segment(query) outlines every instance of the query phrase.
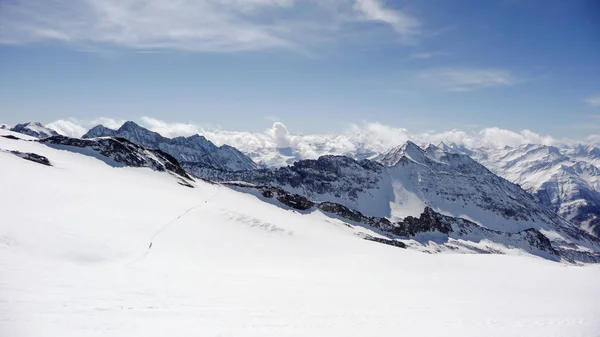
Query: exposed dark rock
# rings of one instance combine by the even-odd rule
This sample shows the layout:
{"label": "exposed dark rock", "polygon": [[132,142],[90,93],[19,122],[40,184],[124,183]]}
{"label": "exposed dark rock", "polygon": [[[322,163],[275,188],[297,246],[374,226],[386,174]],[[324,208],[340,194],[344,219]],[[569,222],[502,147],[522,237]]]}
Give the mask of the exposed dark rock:
{"label": "exposed dark rock", "polygon": [[382,165],[372,161],[366,160],[357,161],[347,157],[327,155],[315,160],[303,160],[296,162],[291,166],[283,167],[274,170],[266,169],[251,170],[232,172],[207,168],[196,168],[191,163],[183,162],[182,166],[196,176],[209,180],[222,182],[235,181],[242,181],[258,185],[276,186],[288,190],[302,189],[303,195],[314,200],[319,200],[320,196],[329,194],[337,198],[357,201],[359,193],[371,190],[377,189],[385,169]]}
{"label": "exposed dark rock", "polygon": [[372,236],[367,234],[362,234],[364,235],[360,235],[363,239],[380,243],[396,247],[403,248],[407,248],[406,244],[402,242],[397,240],[381,238]]}
{"label": "exposed dark rock", "polygon": [[318,203],[317,207],[323,211],[328,213],[335,214],[345,219],[355,222],[361,223],[375,228],[387,232],[394,233],[397,229],[398,224],[392,222],[385,218],[379,217],[375,217],[367,216],[358,211],[349,208],[340,204],[335,203],[331,202],[322,202]]}
{"label": "exposed dark rock", "polygon": [[64,146],[91,150],[104,157],[98,157],[111,165],[111,160],[124,166],[139,167],[149,167],[157,171],[166,171],[171,172],[184,179],[193,180],[179,164],[176,159],[160,150],[146,149],[123,138],[117,137],[113,137],[93,139],[79,139],[62,136],[54,136],[39,141],[50,146]]}
{"label": "exposed dark rock", "polygon": [[17,151],[9,151],[13,154],[26,160],[27,160],[41,164],[48,166],[52,166],[50,162],[47,157],[43,156],[33,153],[25,153]]}
{"label": "exposed dark rock", "polygon": [[297,194],[289,193],[280,188],[271,186],[260,186],[236,183],[232,182],[227,182],[222,185],[233,187],[245,189],[251,189],[256,190],[264,197],[269,199],[273,198],[285,205],[293,209],[300,210],[308,210],[314,207],[315,203],[303,196]]}
{"label": "exposed dark rock", "polygon": [[435,212],[430,207],[426,207],[424,211],[418,219],[411,216],[406,217],[402,223],[402,231],[398,231],[398,235],[411,236],[417,235],[417,233],[437,231],[441,233],[447,234],[452,231],[452,226],[447,222],[442,222],[441,214]]}
{"label": "exposed dark rock", "polygon": [[[358,211],[349,208],[343,205],[331,202],[315,203],[300,195],[288,193],[283,189],[271,186],[259,186],[241,183],[223,183],[223,185],[232,187],[245,191],[257,190],[262,197],[274,199],[285,205],[297,210],[309,210],[315,206],[322,211],[346,220],[355,225],[371,228],[385,237],[377,237],[364,233],[356,233],[364,239],[406,249],[407,245],[401,239],[419,240],[419,234],[438,233],[447,239],[462,239],[468,241],[475,241],[487,239],[509,247],[520,248],[532,254],[541,256],[555,261],[564,260],[573,263],[580,262],[600,262],[600,255],[595,253],[574,251],[554,247],[552,242],[538,230],[532,228],[513,233],[493,230],[482,227],[468,220],[444,215],[437,212],[427,206],[418,218],[410,216],[399,222],[392,222],[385,218],[367,216]],[[493,247],[479,247],[456,241],[447,245],[447,249],[455,250],[461,247],[480,253],[502,254],[502,252]]]}

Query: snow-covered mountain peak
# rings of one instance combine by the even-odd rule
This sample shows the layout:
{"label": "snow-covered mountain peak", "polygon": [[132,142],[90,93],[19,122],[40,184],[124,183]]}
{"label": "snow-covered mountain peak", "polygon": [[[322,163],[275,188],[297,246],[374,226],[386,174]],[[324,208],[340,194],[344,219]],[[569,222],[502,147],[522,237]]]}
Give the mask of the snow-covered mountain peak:
{"label": "snow-covered mountain peak", "polygon": [[391,150],[382,157],[379,161],[386,166],[393,166],[399,163],[403,157],[407,158],[413,161],[420,163],[426,160],[427,154],[423,149],[411,141],[407,141],[406,143]]}
{"label": "snow-covered mountain peak", "polygon": [[125,130],[129,130],[131,131],[136,130],[140,130],[149,131],[136,123],[132,121],[127,121],[118,129],[122,131]]}
{"label": "snow-covered mountain peak", "polygon": [[9,130],[16,132],[28,135],[33,137],[40,138],[45,138],[59,135],[56,131],[51,129],[44,126],[38,122],[28,122],[26,123],[18,124]]}
{"label": "snow-covered mountain peak", "polygon": [[443,158],[442,157],[446,156],[446,152],[441,149],[441,148],[437,146],[429,143],[425,149],[425,153],[430,157],[435,159],[439,161]]}
{"label": "snow-covered mountain peak", "polygon": [[117,132],[116,130],[110,129],[102,125],[96,125],[81,137],[85,139],[88,138],[92,138],[101,137],[114,136]]}

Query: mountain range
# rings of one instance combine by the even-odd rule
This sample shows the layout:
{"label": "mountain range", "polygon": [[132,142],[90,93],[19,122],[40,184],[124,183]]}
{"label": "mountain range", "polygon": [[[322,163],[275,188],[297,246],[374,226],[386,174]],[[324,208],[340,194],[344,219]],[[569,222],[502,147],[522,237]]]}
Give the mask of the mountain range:
{"label": "mountain range", "polygon": [[[40,139],[4,129],[0,131],[0,270],[0,329],[6,336],[165,336],[177,331],[177,336],[399,336],[597,336],[598,265],[591,264],[597,252],[581,231],[579,240],[560,228],[550,237],[554,224],[542,224],[547,230],[529,228],[512,232],[491,229],[470,220],[445,214],[433,204],[401,219],[376,216],[345,206],[381,193],[388,182],[385,177],[407,183],[390,172],[396,169],[374,162],[333,155],[295,163],[295,168],[272,173],[273,179],[313,190],[312,197],[288,191],[292,187],[277,182],[261,185],[241,181],[215,182],[196,178],[181,170],[163,150],[149,149],[119,137],[81,139],[56,136]],[[460,167],[452,155],[437,161],[452,163],[453,169],[437,164],[409,173],[410,182],[429,181],[425,175],[454,174]],[[405,144],[405,154],[394,165],[421,166],[418,153],[412,144]],[[464,178],[481,170],[465,158]],[[495,177],[503,190],[518,192],[518,188]],[[507,200],[487,211],[488,216],[512,203]],[[340,191],[339,196],[320,193],[334,187]],[[430,184],[423,184],[422,199],[436,194],[425,191]],[[543,214],[524,214],[531,219],[542,219]],[[502,198],[502,193],[483,191],[487,194]],[[209,168],[213,172],[240,173]]]}
{"label": "mountain range", "polygon": [[[517,179],[506,166],[502,174],[494,174],[502,168],[494,164],[500,162],[513,163],[522,156],[484,152],[480,149],[470,150],[451,144],[429,145],[423,148],[410,141],[385,153],[373,156],[372,160],[330,155],[315,159],[299,160],[288,166],[275,168],[260,168],[247,156],[229,145],[218,147],[201,136],[167,138],[131,122],[126,122],[117,131],[99,125],[88,131],[81,140],[60,136],[48,137],[39,141],[46,145],[88,155],[93,151],[95,158],[105,158],[135,167],[143,166],[176,174],[180,184],[187,185],[192,176],[224,184],[238,191],[254,195],[262,200],[301,211],[316,209],[346,220],[359,236],[372,241],[429,252],[458,251],[468,253],[506,253],[514,249],[550,259],[574,262],[600,262],[600,240],[579,229],[579,223],[558,214],[552,203],[539,201],[541,193],[533,193],[525,183],[522,187],[508,180]],[[589,157],[595,153],[593,149],[580,150],[570,156]],[[521,164],[520,171],[537,170],[534,165]],[[491,171],[479,162],[487,163]]]}
{"label": "mountain range", "polygon": [[173,156],[187,169],[192,172],[200,168],[208,167],[227,171],[250,170],[258,167],[251,159],[233,147],[225,145],[218,147],[202,136],[196,135],[185,137],[168,138],[144,128],[131,121],[127,121],[117,130],[113,130],[100,125],[96,126],[83,135],[82,138],[107,137],[120,137],[147,148],[155,149],[159,149]]}

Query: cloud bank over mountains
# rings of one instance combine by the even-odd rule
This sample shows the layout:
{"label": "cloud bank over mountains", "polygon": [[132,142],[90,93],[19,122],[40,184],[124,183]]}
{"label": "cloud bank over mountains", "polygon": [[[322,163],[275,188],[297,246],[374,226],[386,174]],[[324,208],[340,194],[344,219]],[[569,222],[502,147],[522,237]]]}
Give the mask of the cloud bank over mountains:
{"label": "cloud bank over mountains", "polygon": [[[337,154],[378,153],[384,152],[409,140],[421,144],[453,143],[470,148],[484,147],[495,148],[512,147],[529,143],[551,145],[600,144],[600,135],[593,135],[585,139],[575,140],[554,138],[548,135],[541,135],[529,130],[517,132],[496,127],[483,128],[478,131],[450,130],[438,132],[425,132],[415,133],[403,128],[395,127],[375,122],[350,125],[344,132],[324,134],[299,134],[291,132],[282,122],[276,122],[263,132],[236,131],[204,126],[190,122],[169,122],[151,117],[145,116],[136,121],[141,125],[166,137],[189,136],[199,133],[218,145],[228,144],[246,153],[257,153],[265,149],[290,148],[299,154],[303,158],[316,158],[325,154]],[[122,119],[99,118],[89,121],[84,121],[73,119],[59,120],[45,125],[61,134],[73,137],[80,137],[90,128],[99,124],[115,129],[119,128],[126,120]]]}

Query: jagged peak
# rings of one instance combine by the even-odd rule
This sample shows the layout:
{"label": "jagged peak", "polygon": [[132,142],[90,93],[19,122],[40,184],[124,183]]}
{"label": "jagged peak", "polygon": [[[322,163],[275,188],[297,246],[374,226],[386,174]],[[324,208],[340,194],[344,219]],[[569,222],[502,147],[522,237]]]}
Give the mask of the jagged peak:
{"label": "jagged peak", "polygon": [[428,143],[425,148],[426,153],[428,149],[433,150],[442,150],[441,148],[436,145],[432,143]]}
{"label": "jagged peak", "polygon": [[127,121],[117,130],[119,131],[128,130],[132,130],[136,129],[143,130],[151,132],[153,132],[143,127],[132,121]]}
{"label": "jagged peak", "polygon": [[39,122],[24,122],[26,123],[21,123],[14,126],[13,129],[16,129],[30,127],[39,127],[46,128]]}
{"label": "jagged peak", "polygon": [[406,143],[401,146],[401,149],[405,151],[415,151],[417,152],[424,153],[424,150],[416,144],[413,142],[409,140],[407,140]]}
{"label": "jagged peak", "polygon": [[424,161],[427,156],[426,152],[420,147],[413,142],[409,140],[402,145],[392,149],[386,154],[383,157],[380,161],[385,165],[390,167],[395,165],[400,162],[403,157],[407,158],[416,162],[420,162]]}
{"label": "jagged peak", "polygon": [[197,142],[210,142],[207,138],[199,134],[195,134],[188,137],[186,137],[186,139]]}
{"label": "jagged peak", "polygon": [[103,126],[105,125],[100,124],[93,127],[86,132],[81,138],[85,139],[89,138],[102,137],[115,135],[118,131],[113,129]]}

